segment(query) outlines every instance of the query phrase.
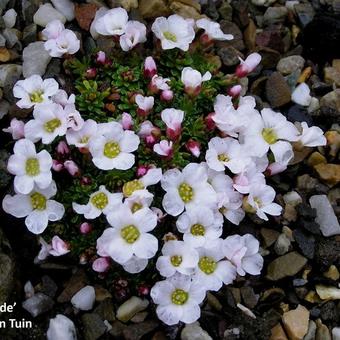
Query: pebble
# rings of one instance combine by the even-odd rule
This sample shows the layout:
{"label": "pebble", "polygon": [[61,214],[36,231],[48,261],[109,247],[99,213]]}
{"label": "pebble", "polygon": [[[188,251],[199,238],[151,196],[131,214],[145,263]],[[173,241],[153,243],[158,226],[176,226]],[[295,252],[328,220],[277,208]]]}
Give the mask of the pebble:
{"label": "pebble", "polygon": [[340,340],[340,327],[334,327],[332,330],[332,336],[333,340]]}
{"label": "pebble", "polygon": [[330,92],[321,97],[320,102],[320,107],[322,110],[323,111],[327,112],[327,110],[330,110],[335,112],[336,115],[339,110],[340,112],[340,89],[336,89],[336,90]]}
{"label": "pebble", "polygon": [[302,26],[303,27],[304,27],[313,20],[315,13],[315,12],[311,4],[309,3],[299,3],[294,6],[295,11]]}
{"label": "pebble", "polygon": [[27,45],[32,42],[34,42],[36,41],[37,31],[37,25],[32,23],[24,28],[23,33],[22,40],[25,45]]}
{"label": "pebble", "polygon": [[269,7],[265,12],[263,18],[263,25],[267,26],[275,24],[282,23],[285,19],[288,13],[288,9],[285,7],[282,6],[278,7]]}
{"label": "pebble", "polygon": [[127,322],[128,321],[135,315],[139,312],[144,310],[148,307],[149,303],[149,301],[147,300],[143,300],[135,296],[133,296],[118,307],[117,313],[116,315],[117,319],[123,322]]}
{"label": "pebble", "polygon": [[314,178],[307,174],[306,174],[299,176],[297,179],[297,188],[304,191],[308,192],[315,189],[315,188],[318,184],[318,180]]}
{"label": "pebble", "polygon": [[333,84],[337,87],[339,87],[340,85],[340,73],[336,68],[332,67],[325,67],[324,72],[324,78],[325,82],[331,85],[333,85]]}
{"label": "pebble", "polygon": [[317,172],[320,178],[327,184],[332,187],[336,185],[340,182],[340,165],[338,164],[333,164],[329,163],[327,164],[319,164],[314,167],[314,168]]}
{"label": "pebble", "polygon": [[143,18],[152,18],[160,16],[168,15],[170,11],[165,1],[163,0],[152,0],[154,1],[146,0],[141,0],[139,3],[139,10]]}
{"label": "pebble", "polygon": [[273,72],[266,82],[266,95],[269,102],[273,108],[280,107],[290,102],[291,100],[291,94],[290,89],[283,76],[278,72]]}
{"label": "pebble", "polygon": [[316,325],[314,321],[313,320],[309,320],[309,324],[307,333],[304,337],[303,340],[313,340],[315,339],[316,329]]}
{"label": "pebble", "polygon": [[340,278],[340,274],[336,266],[335,265],[331,265],[327,271],[323,274],[324,276],[325,277],[335,281],[339,279]]}
{"label": "pebble", "polygon": [[44,27],[50,22],[54,20],[60,20],[64,25],[66,22],[66,17],[53,7],[51,4],[47,3],[48,4],[41,5],[38,10],[34,15],[33,18],[33,22],[38,25]]}
{"label": "pebble", "polygon": [[218,50],[218,54],[222,61],[224,65],[228,67],[237,65],[238,63],[239,65],[239,59],[238,52],[235,48],[231,47],[223,47]]}
{"label": "pebble", "polygon": [[257,6],[265,6],[267,7],[276,2],[276,0],[251,0],[252,4],[256,5]]}
{"label": "pebble", "polygon": [[327,160],[325,156],[318,152],[313,152],[309,157],[307,161],[307,164],[312,167],[318,164],[327,164]]}
{"label": "pebble", "polygon": [[80,290],[72,297],[71,302],[74,307],[80,310],[82,310],[87,311],[92,309],[95,301],[95,290],[93,286],[87,286],[84,287]]}
{"label": "pebble", "polygon": [[308,235],[300,229],[295,229],[294,232],[294,238],[298,245],[301,250],[302,254],[308,258],[309,259],[313,259],[315,254],[315,237],[312,235]]}
{"label": "pebble", "polygon": [[19,43],[19,38],[21,38],[21,32],[14,28],[7,28],[2,31],[3,38],[4,37],[6,40],[6,46],[10,48],[14,47],[17,43],[18,44],[20,51],[22,47],[20,41]]}
{"label": "pebble", "polygon": [[8,9],[3,16],[4,21],[7,28],[13,28],[15,26],[17,15],[16,11],[13,9]]}
{"label": "pebble", "polygon": [[264,242],[264,246],[267,248],[274,244],[280,234],[278,231],[272,229],[266,228],[261,228],[260,232],[262,237],[263,237]]}
{"label": "pebble", "polygon": [[295,251],[289,253],[279,257],[272,261],[268,266],[267,272],[267,276],[266,276],[269,280],[276,281],[286,277],[293,276],[299,272],[303,268],[307,262],[307,259]]}
{"label": "pebble", "polygon": [[23,51],[23,76],[26,78],[31,76],[35,74],[43,76],[50,61],[51,57],[44,47],[44,42],[38,41],[29,44]]}
{"label": "pebble", "polygon": [[301,340],[307,334],[309,323],[309,312],[303,305],[299,305],[296,309],[285,312],[282,317],[282,321],[285,329],[290,340]]}
{"label": "pebble", "polygon": [[87,31],[89,31],[93,19],[94,19],[96,12],[98,8],[95,4],[76,4],[75,7],[75,17],[78,23],[81,28]]}
{"label": "pebble", "polygon": [[124,339],[127,340],[137,340],[144,339],[146,334],[150,333],[151,332],[159,326],[158,322],[154,320],[150,320],[134,325],[130,325],[123,330]]}
{"label": "pebble", "polygon": [[302,57],[298,55],[293,55],[281,59],[277,65],[277,70],[284,75],[287,75],[302,69],[305,63],[305,59]]}
{"label": "pebble", "polygon": [[283,328],[279,322],[278,324],[271,329],[271,336],[269,340],[288,340],[288,339],[285,333]]}
{"label": "pebble", "polygon": [[309,202],[312,208],[316,209],[316,213],[317,215],[315,221],[320,225],[320,229],[323,235],[327,237],[340,234],[340,226],[336,216],[332,207],[326,195],[315,195],[310,198]]}
{"label": "pebble", "polygon": [[301,203],[302,203],[302,198],[299,193],[298,193],[295,191],[291,191],[283,195],[284,202],[287,204],[289,204],[295,207]]}
{"label": "pebble", "polygon": [[113,305],[111,298],[106,298],[106,299],[102,301],[94,311],[96,313],[104,320],[111,322],[115,320],[114,306]]}
{"label": "pebble", "polygon": [[51,319],[50,318],[49,327],[47,331],[47,340],[75,340],[77,339],[75,326],[72,320],[61,314],[57,314],[55,318]]}
{"label": "pebble", "polygon": [[11,56],[9,51],[8,49],[4,47],[0,47],[0,62],[5,62],[9,61]]}
{"label": "pebble", "polygon": [[289,250],[291,245],[291,241],[287,235],[283,233],[279,235],[274,246],[274,249],[277,255],[282,255],[286,254]]}
{"label": "pebble", "polygon": [[322,323],[320,319],[316,320],[317,327],[315,340],[332,340],[328,327]]}
{"label": "pebble", "polygon": [[297,104],[308,107],[311,104],[312,98],[310,94],[310,90],[307,84],[305,83],[301,83],[296,87],[291,96],[292,101]]}
{"label": "pebble", "polygon": [[54,302],[50,297],[42,293],[39,293],[35,294],[30,298],[26,300],[22,303],[22,307],[31,314],[32,317],[35,317],[44,313],[53,308]]}
{"label": "pebble", "polygon": [[0,87],[4,88],[4,87],[8,86],[13,87],[14,83],[19,79],[22,73],[22,67],[21,65],[11,64],[7,64],[5,65],[0,65]]}
{"label": "pebble", "polygon": [[85,340],[96,340],[100,338],[105,332],[107,328],[105,324],[98,314],[94,313],[87,313],[83,315],[82,315],[81,319],[84,327],[84,332],[83,332]]}
{"label": "pebble", "polygon": [[68,21],[72,21],[75,17],[75,12],[74,14],[75,8],[74,3],[69,0],[51,0],[52,3],[56,10],[63,14],[67,20]]}
{"label": "pebble", "polygon": [[322,300],[339,300],[340,298],[340,289],[338,288],[329,286],[329,287],[322,285],[316,285],[316,291],[319,296]]}
{"label": "pebble", "polygon": [[183,329],[181,333],[181,340],[212,340],[212,338],[206,331],[202,329],[199,323],[200,322],[195,322],[191,324],[187,324]]}
{"label": "pebble", "polygon": [[244,286],[243,288],[242,286],[240,290],[242,298],[246,307],[253,309],[257,304],[259,299],[259,295],[255,293],[253,288],[249,286]]}

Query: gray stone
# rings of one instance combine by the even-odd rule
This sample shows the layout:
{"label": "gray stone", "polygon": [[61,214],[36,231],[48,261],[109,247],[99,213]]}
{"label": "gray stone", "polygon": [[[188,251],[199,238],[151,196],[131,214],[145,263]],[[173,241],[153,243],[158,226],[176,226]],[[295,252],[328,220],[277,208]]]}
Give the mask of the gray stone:
{"label": "gray stone", "polygon": [[303,340],[314,340],[315,338],[316,329],[316,325],[314,321],[313,320],[309,320],[309,324],[307,333],[304,337]]}
{"label": "gray stone", "polygon": [[6,43],[6,39],[1,33],[0,35],[0,47],[5,47]]}
{"label": "gray stone", "polygon": [[301,70],[304,66],[305,62],[304,58],[298,55],[293,55],[281,59],[277,65],[277,70],[283,74],[283,75],[287,75],[293,73],[294,71]]}
{"label": "gray stone", "polygon": [[22,303],[22,307],[31,314],[32,317],[35,317],[44,313],[52,309],[54,302],[52,298],[42,293],[37,293]]}
{"label": "gray stone", "polygon": [[326,195],[314,195],[309,200],[311,207],[316,209],[317,215],[315,221],[320,225],[320,229],[323,235],[327,237],[340,234],[340,226],[336,216],[332,207]]}
{"label": "gray stone", "polygon": [[263,19],[263,24],[266,26],[283,22],[285,19],[288,13],[288,9],[286,7],[280,6],[282,7],[269,7],[264,14]]}
{"label": "gray stone", "polygon": [[9,102],[5,100],[1,100],[0,103],[0,119],[1,119],[6,115],[8,114],[10,106]]}
{"label": "gray stone", "polygon": [[106,326],[103,321],[98,314],[94,313],[88,313],[83,315],[81,319],[84,327],[84,339],[87,340],[96,340],[102,336],[105,332],[106,330]]}
{"label": "gray stone", "polygon": [[[17,29],[11,28],[7,28],[3,30],[2,35],[5,37],[6,41],[6,46],[9,48],[13,48],[18,42],[19,44],[19,36],[22,34]],[[22,48],[21,44],[20,42],[19,46],[20,50]]]}
{"label": "gray stone", "polygon": [[95,308],[94,312],[99,315],[102,319],[102,320],[106,320],[110,322],[114,321],[115,319],[114,307],[111,298],[108,298],[104,300]]}
{"label": "gray stone", "polygon": [[24,20],[26,24],[31,24],[33,21],[33,17],[39,8],[39,6],[43,4],[44,0],[21,0],[22,15]]}
{"label": "gray stone", "polygon": [[279,255],[283,255],[285,254],[289,251],[291,243],[291,241],[287,235],[283,233],[281,234],[280,234],[275,243],[274,248],[275,252]]}
{"label": "gray stone", "polygon": [[50,22],[54,20],[60,20],[64,25],[66,21],[66,17],[54,8],[51,4],[47,3],[39,7],[38,11],[34,14],[33,18],[33,22],[38,25],[44,27]]}
{"label": "gray stone", "polygon": [[133,325],[129,325],[128,327],[123,330],[124,339],[127,340],[138,340],[142,339],[145,335],[151,332],[160,325],[159,324],[158,322],[154,320],[149,320],[147,321]]}
{"label": "gray stone", "polygon": [[332,330],[332,336],[333,340],[340,340],[340,327],[334,327]]}
{"label": "gray stone", "polygon": [[301,24],[304,28],[309,22],[311,22],[315,14],[315,12],[311,4],[309,3],[300,3],[295,5],[294,4],[294,8]]}
{"label": "gray stone", "polygon": [[54,298],[57,292],[58,288],[57,284],[48,276],[46,275],[45,274],[42,278],[42,283],[41,292],[51,297],[52,298]]}
{"label": "gray stone", "polygon": [[267,7],[276,2],[276,0],[251,0],[252,4],[256,5],[257,6],[265,6]]}
{"label": "gray stone", "polygon": [[336,113],[336,115],[339,110],[340,112],[340,89],[334,89],[336,90],[330,92],[323,96],[320,100],[320,106],[321,110],[326,112],[330,110]]}
{"label": "gray stone", "polygon": [[36,39],[37,35],[37,25],[33,23],[24,28],[22,40],[25,45],[27,45],[32,42],[34,42],[38,39]]}
{"label": "gray stone", "polygon": [[268,100],[272,107],[280,107],[290,102],[291,100],[291,94],[290,89],[287,83],[281,73],[277,72],[273,72],[266,82],[266,96]]}
{"label": "gray stone", "polygon": [[184,328],[181,333],[181,340],[212,340],[212,337],[204,330],[203,330],[198,322],[196,322],[191,324],[187,324]]}
{"label": "gray stone", "polygon": [[43,76],[46,70],[47,66],[51,59],[50,55],[47,52],[44,47],[44,42],[37,41],[39,42],[30,43],[23,51],[23,76],[26,78],[34,74],[38,75]]}
{"label": "gray stone", "polygon": [[0,65],[0,87],[5,88],[3,87],[9,86],[9,87],[13,86],[20,77],[22,73],[22,67],[21,65],[11,64],[7,64],[5,65]]}
{"label": "gray stone", "polygon": [[219,55],[221,59],[223,64],[228,67],[237,65],[239,63],[238,52],[235,48],[231,47],[223,47],[218,50],[218,55]]}
{"label": "gray stone", "polygon": [[74,3],[69,0],[51,0],[52,3],[55,8],[62,14],[66,17],[67,21],[72,21],[75,17],[75,8]]}
{"label": "gray stone", "polygon": [[0,8],[1,10],[5,10],[7,5],[9,1],[10,0],[0,0]]}

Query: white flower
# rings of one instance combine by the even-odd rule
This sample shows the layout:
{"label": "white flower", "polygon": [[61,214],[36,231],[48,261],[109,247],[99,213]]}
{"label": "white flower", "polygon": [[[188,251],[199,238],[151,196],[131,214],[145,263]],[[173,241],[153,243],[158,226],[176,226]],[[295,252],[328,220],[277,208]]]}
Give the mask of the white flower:
{"label": "white flower", "polygon": [[171,157],[173,153],[173,142],[171,141],[163,140],[153,146],[153,151],[161,156],[167,157]]}
{"label": "white flower", "polygon": [[51,168],[52,166],[52,159],[49,153],[45,149],[37,153],[33,142],[27,139],[21,139],[14,144],[14,154],[9,157],[7,168],[11,174],[15,175],[14,182],[14,187],[17,192],[23,194],[27,194],[32,191],[35,183],[40,189],[46,189],[50,184],[52,180]]}
{"label": "white flower", "polygon": [[106,189],[104,185],[99,186],[99,190],[91,194],[88,203],[85,205],[81,205],[74,202],[72,204],[73,209],[79,214],[84,214],[84,217],[88,219],[94,219],[101,215],[102,213],[107,216],[111,210],[117,208],[122,202],[122,193],[111,193]]}
{"label": "white flower", "polygon": [[250,73],[258,66],[261,61],[262,58],[260,54],[256,53],[252,53],[244,60],[243,61],[240,57],[240,63],[237,68],[235,72],[236,75],[240,78],[247,76]]}
{"label": "white flower", "polygon": [[302,122],[301,124],[302,132],[298,140],[302,145],[309,147],[323,146],[327,144],[327,141],[322,130],[318,127],[314,126],[310,127],[309,128],[306,122]]}
{"label": "white flower", "polygon": [[161,117],[162,121],[166,124],[167,128],[167,131],[166,131],[168,138],[172,140],[176,140],[179,136],[181,132],[181,125],[183,121],[184,117],[184,111],[175,109],[173,108],[167,108],[169,109],[164,109],[161,113]]}
{"label": "white flower", "polygon": [[156,74],[152,77],[151,82],[151,88],[153,88],[156,90],[161,90],[163,91],[170,90],[170,85],[169,87],[168,82],[171,80],[168,78],[164,78]]}
{"label": "white flower", "polygon": [[41,261],[45,260],[50,254],[49,253],[49,252],[51,249],[52,248],[50,244],[49,244],[41,237],[39,237],[39,242],[41,246],[41,248],[36,259],[35,258],[35,262],[36,264],[36,260]]}
{"label": "white flower", "polygon": [[218,238],[210,242],[203,247],[197,248],[199,254],[199,258],[197,270],[193,277],[193,281],[194,281],[201,285],[207,290],[217,291],[221,288],[223,284],[231,284],[236,277],[236,269],[234,265],[229,261],[224,259],[225,255],[223,254],[221,244],[222,240]]}
{"label": "white flower", "polygon": [[102,35],[110,35],[108,36],[118,35],[120,36],[124,34],[128,21],[128,16],[127,11],[123,8],[119,7],[117,8],[111,9],[105,12],[102,16],[98,16],[95,20],[94,26],[94,30],[98,33]]}
{"label": "white flower", "polygon": [[120,45],[123,51],[128,51],[130,50],[138,44],[146,41],[146,26],[143,24],[137,21],[129,21],[126,25],[124,34],[120,36]]}
{"label": "white flower", "polygon": [[99,169],[106,170],[118,169],[121,170],[126,170],[132,167],[135,161],[135,156],[131,153],[136,150],[140,142],[139,138],[133,131],[127,130],[124,131],[120,123],[114,122],[107,123],[101,124],[98,127],[98,134],[89,141],[89,149],[93,158],[92,161]]}
{"label": "white flower", "polygon": [[200,309],[199,305],[203,300],[206,293],[204,288],[199,282],[192,282],[191,276],[176,274],[170,278],[156,283],[151,290],[150,294],[155,304],[157,304],[156,312],[159,319],[168,325],[173,325],[178,324],[180,320],[185,323],[192,323],[200,318]]}
{"label": "white flower", "polygon": [[202,247],[206,244],[209,244],[212,240],[216,239],[222,235],[223,218],[219,218],[218,214],[215,213],[210,209],[203,206],[197,206],[187,210],[187,211],[180,215],[176,222],[177,229],[182,233],[184,233],[183,238],[184,242],[190,246],[195,248]]}
{"label": "white flower", "polygon": [[149,233],[151,231],[157,226],[157,216],[148,208],[142,208],[134,213],[125,205],[121,205],[119,208],[109,214],[107,218],[112,228],[107,228],[102,235],[97,241],[97,251],[100,256],[110,256],[112,259],[120,264],[126,264],[134,255],[141,259],[150,259],[155,255],[158,249],[158,239]]}
{"label": "white flower", "polygon": [[81,129],[84,123],[84,121],[80,114],[76,109],[75,105],[73,104],[66,104],[64,108],[65,113],[67,116],[67,128],[69,128],[75,131],[77,131]]}
{"label": "white flower", "polygon": [[297,141],[299,132],[295,126],[286,119],[281,113],[275,112],[270,109],[263,109],[260,116],[259,114],[254,116],[247,130],[244,131],[245,148],[249,150],[249,154],[260,157],[267,153],[270,149],[272,152],[276,160],[280,159],[284,153],[292,149],[291,144],[287,141]]}
{"label": "white flower", "polygon": [[255,184],[250,187],[248,198],[247,196],[246,201],[245,207],[246,211],[253,212],[257,214],[257,216],[264,220],[268,220],[267,214],[275,216],[280,216],[282,209],[282,207],[276,203],[273,203],[275,196],[275,190],[270,186],[263,184]]}
{"label": "white flower", "polygon": [[64,24],[59,20],[52,20],[52,21],[48,23],[41,33],[42,33],[42,37],[46,40],[55,39],[57,39],[60,35],[65,29]]}
{"label": "white flower", "polygon": [[208,166],[212,169],[216,171],[224,171],[226,167],[232,172],[237,174],[241,172],[248,166],[251,161],[250,157],[248,157],[245,149],[239,143],[236,139],[228,137],[225,138],[215,137],[209,141],[208,145],[208,149],[206,153],[206,159]]}
{"label": "white flower", "polygon": [[67,128],[67,116],[62,106],[54,103],[46,104],[39,105],[34,108],[33,115],[34,119],[31,120],[26,123],[24,129],[25,137],[35,142],[41,140],[43,144],[48,144],[52,143],[57,136],[61,136],[65,135]]}
{"label": "white flower", "polygon": [[75,96],[76,95],[72,94],[69,96],[68,97],[67,92],[61,89],[57,91],[56,94],[51,97],[51,99],[54,103],[59,104],[64,107],[69,104],[75,104]]}
{"label": "white flower", "polygon": [[220,24],[218,23],[205,18],[203,18],[196,21],[196,26],[199,28],[204,29],[205,33],[210,39],[217,40],[231,40],[233,39],[233,35],[229,34],[224,34],[220,27]]}
{"label": "white flower", "polygon": [[148,191],[149,190],[143,189],[141,190],[137,190],[133,192],[130,196],[125,199],[124,204],[125,204],[130,208],[132,212],[136,212],[138,210],[142,208],[150,207],[151,204],[153,200],[153,194]]}
{"label": "white flower", "polygon": [[14,97],[21,99],[15,104],[20,108],[30,108],[36,104],[49,103],[51,102],[50,97],[56,94],[58,90],[59,86],[55,80],[51,78],[43,80],[39,75],[33,75],[28,78],[24,80],[20,80],[15,83],[13,90]]}
{"label": "white flower", "polygon": [[176,48],[176,47],[181,49],[186,52],[189,48],[190,43],[194,40],[195,36],[195,32],[191,24],[181,16],[174,14],[167,18],[163,17],[157,17],[152,26],[152,30],[156,37],[161,40],[161,45],[164,50]]}
{"label": "white flower", "polygon": [[24,137],[24,122],[19,120],[15,118],[13,118],[10,123],[10,126],[7,128],[1,130],[4,132],[9,133],[11,134],[13,139],[16,140],[20,139]]}
{"label": "white flower", "polygon": [[68,144],[70,145],[74,145],[79,148],[84,148],[88,147],[89,142],[92,137],[96,136],[97,132],[97,124],[94,120],[90,119],[89,119],[84,122],[84,123],[80,130],[76,131],[71,129],[68,129],[66,133],[66,139]]}
{"label": "white flower", "polygon": [[22,194],[18,193],[13,196],[6,195],[2,203],[4,211],[18,218],[26,217],[25,224],[30,232],[36,234],[40,234],[45,230],[48,225],[48,221],[59,221],[63,216],[65,211],[64,206],[60,203],[49,199],[57,193],[57,188],[55,183],[53,180],[48,187],[44,189],[40,189],[35,186],[33,190],[28,194]]}
{"label": "white flower", "polygon": [[54,235],[51,241],[51,249],[49,250],[49,254],[53,256],[61,256],[66,254],[70,252],[69,245],[58,236]]}
{"label": "white flower", "polygon": [[177,169],[172,169],[165,172],[161,182],[162,188],[166,191],[162,203],[166,212],[173,216],[179,215],[185,208],[187,209],[196,205],[202,206],[213,207],[216,205],[216,194],[213,188],[207,181],[208,177],[205,167],[201,164],[191,163],[183,168],[182,172]]}
{"label": "white flower", "polygon": [[158,258],[156,263],[156,267],[162,276],[167,277],[173,276],[177,272],[186,275],[192,275],[194,272],[198,263],[198,254],[196,250],[192,248],[184,241],[170,240],[165,243],[162,249],[162,255]]}
{"label": "white flower", "polygon": [[210,80],[212,75],[209,71],[207,72],[202,76],[202,74],[198,71],[190,67],[184,67],[182,71],[181,76],[181,80],[185,87],[185,91],[190,94],[199,94],[196,92],[199,92],[202,84],[202,82]]}
{"label": "white flower", "polygon": [[311,102],[312,98],[310,94],[310,90],[307,84],[303,82],[296,87],[292,93],[291,98],[294,103],[304,106],[309,106]]}
{"label": "white flower", "polygon": [[238,235],[233,235],[228,237],[223,241],[222,248],[223,253],[227,258],[228,260],[232,262],[237,269],[237,273],[243,277],[246,273],[253,275],[259,275],[263,266],[263,259],[259,253],[259,242],[255,237],[250,234],[247,234],[242,236]]}
{"label": "white flower", "polygon": [[153,96],[145,97],[139,94],[138,93],[135,97],[135,101],[138,106],[138,114],[145,116],[151,111],[154,105],[154,98]]}
{"label": "white flower", "polygon": [[123,264],[122,265],[125,271],[130,272],[128,273],[134,274],[138,273],[144,270],[146,267],[148,263],[148,259],[140,258],[134,255],[133,255],[130,260],[129,260]]}

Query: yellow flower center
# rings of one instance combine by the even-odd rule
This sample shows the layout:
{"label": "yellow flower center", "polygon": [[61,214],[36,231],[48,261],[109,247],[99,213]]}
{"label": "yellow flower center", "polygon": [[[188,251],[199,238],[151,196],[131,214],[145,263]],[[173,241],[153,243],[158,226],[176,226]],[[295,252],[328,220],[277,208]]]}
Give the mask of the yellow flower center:
{"label": "yellow flower center", "polygon": [[120,147],[118,143],[111,141],[112,142],[107,142],[104,147],[104,152],[103,152],[105,156],[111,159],[112,159],[116,157],[120,154]]}
{"label": "yellow flower center", "polygon": [[248,196],[243,198],[243,202],[242,207],[245,212],[250,213],[255,213],[256,211],[248,202]]}
{"label": "yellow flower center", "polygon": [[218,160],[222,162],[228,162],[230,160],[228,156],[229,155],[223,154],[219,154],[218,156]]}
{"label": "yellow flower center", "polygon": [[42,103],[43,101],[43,96],[44,92],[42,90],[38,90],[30,94],[30,98],[31,102],[36,103]]}
{"label": "yellow flower center", "polygon": [[142,205],[138,203],[134,203],[131,208],[131,211],[134,213],[139,210],[142,209],[143,206]]}
{"label": "yellow flower center", "polygon": [[128,197],[132,195],[134,191],[139,190],[145,189],[143,183],[139,180],[136,179],[125,183],[123,187],[123,193],[125,197]]}
{"label": "yellow flower center", "polygon": [[172,41],[173,42],[177,42],[177,38],[176,35],[168,31],[167,31],[163,33],[164,37],[168,40]]}
{"label": "yellow flower center", "polygon": [[91,202],[97,209],[102,210],[107,206],[108,202],[108,198],[106,194],[102,192],[98,192],[91,198]]}
{"label": "yellow flower center", "polygon": [[176,267],[178,267],[182,262],[182,257],[177,255],[175,255],[171,257],[170,260],[172,265]]}
{"label": "yellow flower center", "polygon": [[192,235],[197,236],[204,236],[205,234],[205,229],[203,225],[199,224],[194,224],[193,226],[192,224],[190,231]]}
{"label": "yellow flower center", "polygon": [[88,143],[88,142],[90,138],[89,136],[83,136],[79,141],[79,143],[85,144]]}
{"label": "yellow flower center", "polygon": [[178,191],[180,196],[183,202],[186,203],[190,202],[193,198],[194,194],[192,187],[190,186],[186,183],[183,183],[179,186]]}
{"label": "yellow flower center", "polygon": [[201,257],[198,264],[201,271],[208,275],[212,274],[216,269],[217,265],[213,258],[205,256],[203,257]]}
{"label": "yellow flower center", "polygon": [[262,131],[262,135],[264,140],[269,144],[273,144],[277,142],[278,139],[274,129],[270,128],[264,128]]}
{"label": "yellow flower center", "polygon": [[27,175],[32,176],[37,176],[40,172],[40,167],[39,160],[36,158],[30,158],[26,160],[25,169]]}
{"label": "yellow flower center", "polygon": [[140,234],[138,228],[133,225],[129,225],[123,228],[122,228],[120,233],[122,238],[128,243],[131,244],[133,243],[139,238]]}
{"label": "yellow flower center", "polygon": [[33,208],[33,209],[38,210],[45,210],[46,208],[46,201],[47,201],[44,195],[40,194],[42,193],[34,192],[36,193],[31,194],[30,199],[31,197],[31,204]]}
{"label": "yellow flower center", "polygon": [[181,289],[178,289],[174,290],[171,296],[172,303],[176,304],[177,305],[182,305],[186,303],[189,297],[189,294],[183,290]]}
{"label": "yellow flower center", "polygon": [[59,119],[55,118],[45,123],[44,126],[45,131],[50,132],[48,133],[53,133],[57,128],[61,126],[61,121]]}

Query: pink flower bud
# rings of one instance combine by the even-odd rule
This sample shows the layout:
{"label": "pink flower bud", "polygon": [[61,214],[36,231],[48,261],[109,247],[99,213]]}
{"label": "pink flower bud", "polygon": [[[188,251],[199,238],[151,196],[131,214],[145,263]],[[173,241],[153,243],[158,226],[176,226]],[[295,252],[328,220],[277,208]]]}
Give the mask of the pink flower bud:
{"label": "pink flower bud", "polygon": [[24,137],[24,122],[17,120],[19,119],[13,118],[10,123],[10,125],[8,128],[4,129],[3,128],[3,132],[11,133],[14,140],[16,140],[20,139]]}
{"label": "pink flower bud", "polygon": [[105,52],[101,51],[99,51],[96,56],[96,62],[100,64],[105,65],[107,62],[106,56]]}
{"label": "pink flower bud", "polygon": [[144,64],[144,76],[148,78],[152,78],[156,73],[157,75],[157,68],[156,64],[154,60],[151,56],[150,56],[146,58]]}
{"label": "pink flower bud", "polygon": [[64,167],[62,163],[57,160],[53,160],[52,163],[52,169],[57,172],[60,172]]}
{"label": "pink flower bud", "polygon": [[86,70],[85,77],[88,79],[92,79],[96,77],[97,73],[97,72],[96,68],[90,68]]}
{"label": "pink flower bud", "polygon": [[56,256],[61,256],[69,252],[70,251],[69,248],[68,244],[64,241],[58,236],[53,236],[51,244],[52,248],[49,252],[51,255]]}
{"label": "pink flower bud", "polygon": [[146,285],[143,284],[139,286],[137,290],[138,290],[138,294],[141,296],[145,296],[149,295],[150,291],[150,287],[149,287]]}
{"label": "pink flower bud", "polygon": [[172,101],[174,94],[172,90],[165,90],[161,92],[161,94],[160,99],[167,102]]}
{"label": "pink flower bud", "polygon": [[148,114],[152,109],[154,105],[154,97],[150,96],[148,97],[137,94],[135,97],[135,101],[138,106],[137,113],[140,116],[144,117],[148,115]]}
{"label": "pink flower bud", "polygon": [[71,160],[69,160],[64,162],[64,166],[71,176],[78,176],[80,172],[79,168],[75,162]]}
{"label": "pink flower bud", "polygon": [[109,269],[110,265],[110,259],[106,257],[100,257],[94,261],[92,265],[92,269],[97,272],[102,273],[106,272]]}
{"label": "pink flower bud", "polygon": [[124,130],[131,130],[133,126],[133,120],[130,114],[125,112],[122,115],[121,123],[123,127]]}
{"label": "pink flower bud", "polygon": [[92,181],[89,177],[83,176],[80,180],[81,185],[89,185],[93,182]]}
{"label": "pink flower bud", "polygon": [[137,168],[137,177],[141,177],[145,175],[146,175],[147,171],[148,173],[149,167],[146,165],[139,165]]}
{"label": "pink flower bud", "polygon": [[173,154],[173,142],[171,141],[163,140],[159,143],[154,145],[153,150],[156,153],[161,156],[165,158],[172,158]]}
{"label": "pink flower bud", "polygon": [[235,73],[237,77],[241,78],[246,76],[254,70],[261,61],[261,55],[257,53],[252,53],[243,61],[244,60],[240,59],[240,63],[237,67]]}
{"label": "pink flower bud", "polygon": [[200,153],[200,143],[197,141],[190,139],[185,145],[188,151],[190,151],[195,157],[199,157]]}
{"label": "pink flower bud", "polygon": [[182,127],[179,127],[174,130],[175,129],[167,128],[166,130],[166,134],[169,139],[173,141],[175,141],[180,137],[182,129],[180,128]]}
{"label": "pink flower bud", "polygon": [[145,142],[147,145],[147,146],[151,147],[156,143],[158,139],[154,136],[151,134],[145,137]]}
{"label": "pink flower bud", "polygon": [[241,92],[242,88],[242,86],[240,85],[236,85],[232,87],[228,90],[228,95],[234,98],[239,96]]}
{"label": "pink flower bud", "polygon": [[66,155],[70,153],[70,150],[66,142],[64,141],[60,141],[57,146],[56,149],[57,153],[61,155]]}
{"label": "pink flower bud", "polygon": [[92,230],[92,225],[90,223],[86,222],[85,222],[81,224],[80,227],[80,232],[83,234],[87,234],[91,232]]}
{"label": "pink flower bud", "polygon": [[208,114],[205,118],[206,119],[204,119],[207,130],[211,131],[215,129],[216,125],[212,117],[215,115],[215,112],[212,112]]}

